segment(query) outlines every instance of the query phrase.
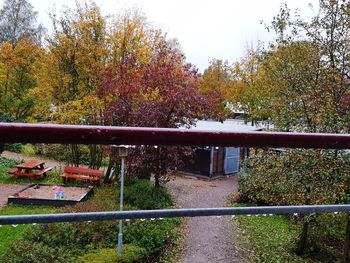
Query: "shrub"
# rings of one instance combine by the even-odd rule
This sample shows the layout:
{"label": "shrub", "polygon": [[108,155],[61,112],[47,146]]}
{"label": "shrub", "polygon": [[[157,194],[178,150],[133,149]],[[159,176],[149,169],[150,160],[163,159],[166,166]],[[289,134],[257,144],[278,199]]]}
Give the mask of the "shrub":
{"label": "shrub", "polygon": [[[73,159],[72,160],[70,145],[62,144],[37,144],[33,145],[37,154],[41,155],[60,161],[71,163]],[[79,160],[80,164],[84,164],[88,165],[89,163],[90,158],[90,154],[88,146],[84,145],[78,145],[79,153],[80,153]]]}
{"label": "shrub", "polygon": [[5,150],[13,152],[20,153],[22,150],[23,144],[17,143],[13,143],[15,144],[5,144],[4,149]]}
{"label": "shrub", "polygon": [[[343,151],[325,150],[300,150],[289,150],[278,154],[266,151],[263,155],[251,158],[246,162],[245,171],[240,174],[240,194],[241,200],[259,204],[276,205],[311,205],[343,203],[348,203],[349,197],[349,189],[348,187],[350,175],[349,170],[350,165],[348,153]],[[344,219],[335,224],[335,220],[328,216],[324,215],[314,215],[310,216],[299,216],[299,223],[302,225],[299,239],[296,244],[296,252],[301,255],[305,253],[318,255],[322,252],[322,257],[332,259],[328,262],[333,262],[335,255],[334,251],[339,250],[344,240],[340,233],[344,231],[345,227],[345,221]]]}
{"label": "shrub", "polygon": [[166,189],[162,188],[157,189],[151,184],[149,180],[136,180],[133,184],[125,188],[124,198],[126,203],[143,210],[152,209],[160,209],[171,206],[172,204],[171,198]]}
{"label": "shrub", "polygon": [[64,157],[67,145],[52,144],[36,144],[34,145],[35,151],[36,153],[40,155],[46,156],[53,159],[62,161],[66,159]]}
{"label": "shrub", "polygon": [[45,178],[42,182],[46,184],[49,184],[58,185],[62,184],[62,178],[59,176],[63,174],[63,171],[61,170],[55,170],[55,169],[47,173],[47,176]]}
{"label": "shrub", "polygon": [[76,258],[74,255],[75,250],[71,245],[70,249],[63,248],[59,246],[53,247],[46,244],[42,242],[33,242],[22,240],[15,243],[6,253],[1,260],[1,262],[6,263],[31,263],[44,262],[67,263],[72,263],[76,262]]}
{"label": "shrub", "polygon": [[306,150],[287,150],[289,151],[278,154],[270,152],[266,152],[261,156],[256,156],[245,161],[245,171],[240,174],[240,193],[243,201],[252,202],[259,204],[278,205],[328,204],[336,203],[344,199],[347,181],[350,176],[349,170],[350,162],[346,158],[346,153],[338,151],[336,158],[334,151]]}
{"label": "shrub", "polygon": [[34,146],[30,144],[26,144],[22,146],[21,152],[25,154],[31,155],[35,155],[36,154]]}
{"label": "shrub", "polygon": [[37,243],[41,242],[48,246],[55,247],[69,247],[75,243],[76,243],[77,231],[72,224],[66,223],[60,223],[56,224],[45,224],[37,226],[31,229],[26,236],[26,239]]}
{"label": "shrub", "polygon": [[4,157],[0,157],[0,166],[13,167],[14,167],[20,163],[22,162],[18,160],[9,159]]}
{"label": "shrub", "polygon": [[92,252],[84,255],[78,258],[77,263],[124,263],[141,262],[147,255],[145,249],[139,247],[131,244],[123,244],[123,251],[122,255],[118,255],[117,248],[109,249],[99,249]]}
{"label": "shrub", "polygon": [[161,250],[165,243],[167,243],[172,235],[172,232],[175,226],[180,223],[180,219],[165,219],[161,221],[160,220],[150,221],[151,220],[143,221],[134,221],[124,227],[124,238],[125,242],[135,244],[146,249],[149,254],[153,254]]}
{"label": "shrub", "polygon": [[347,215],[343,213],[337,214],[329,213],[331,214],[321,214],[316,216],[310,227],[309,235],[310,241],[312,245],[311,250],[320,253],[321,251],[323,256],[326,255],[332,258],[330,262],[335,260],[337,258],[341,258],[341,253],[344,242],[345,232],[347,219]]}

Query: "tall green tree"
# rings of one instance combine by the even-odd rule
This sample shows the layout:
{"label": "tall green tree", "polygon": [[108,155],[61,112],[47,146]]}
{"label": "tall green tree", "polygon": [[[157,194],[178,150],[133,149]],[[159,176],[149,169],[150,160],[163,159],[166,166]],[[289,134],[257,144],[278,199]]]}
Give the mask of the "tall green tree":
{"label": "tall green tree", "polygon": [[[285,104],[290,106],[283,109],[292,111],[296,103],[304,108],[304,117],[299,118],[299,123],[304,122],[310,131],[327,132],[345,132],[349,124],[349,119],[343,110],[348,106],[345,98],[349,95],[350,69],[349,57],[350,53],[349,37],[350,33],[350,0],[319,0],[320,8],[318,14],[310,21],[304,21],[299,18],[293,19],[287,6],[282,6],[279,14],[274,19],[271,27],[278,35],[271,53],[268,68],[270,74],[276,81],[274,86],[282,92],[286,89],[294,92],[293,97],[300,101],[291,103],[286,95]],[[282,85],[278,85],[278,81],[283,81]],[[275,106],[272,110],[279,110]]]}
{"label": "tall green tree", "polygon": [[270,97],[269,102],[271,117],[275,125],[279,130],[288,131],[295,131],[320,132],[326,130],[326,117],[327,111],[331,109],[329,98],[326,91],[319,84],[318,76],[320,73],[320,57],[318,47],[308,42],[301,42],[294,42],[284,45],[279,46],[278,48],[267,55],[263,63],[263,69],[264,73],[261,80],[264,89],[269,92]]}
{"label": "tall green tree", "polygon": [[276,129],[289,131],[328,132],[346,132],[349,125],[349,96],[350,68],[349,61],[350,51],[349,38],[350,34],[349,1],[345,0],[320,0],[318,15],[306,22],[298,16],[293,16],[290,10],[284,3],[281,7],[280,11],[274,18],[268,29],[275,32],[277,36],[267,49],[250,56],[248,60],[244,59],[235,66],[234,70],[235,80],[238,75],[238,88],[233,90],[232,100],[248,113],[248,118],[258,119],[271,118]]}

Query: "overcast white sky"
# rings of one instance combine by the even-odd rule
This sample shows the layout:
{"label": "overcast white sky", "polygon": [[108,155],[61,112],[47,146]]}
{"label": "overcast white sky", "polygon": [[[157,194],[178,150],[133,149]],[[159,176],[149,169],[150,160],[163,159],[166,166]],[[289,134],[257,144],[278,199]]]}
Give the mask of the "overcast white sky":
{"label": "overcast white sky", "polygon": [[[196,65],[201,73],[208,66],[208,62],[213,58],[226,59],[231,62],[243,56],[247,44],[254,45],[259,41],[268,42],[273,36],[265,30],[260,21],[270,22],[278,12],[281,2],[286,2],[291,9],[299,8],[303,17],[310,17],[315,13],[308,7],[308,3],[311,3],[317,11],[318,0],[216,0],[172,0],[96,0],[96,3],[101,7],[103,14],[112,14],[126,8],[139,7],[146,15],[149,20],[155,27],[160,28],[167,33],[170,38],[177,38],[179,41],[188,61]],[[52,26],[47,12],[55,5],[58,12],[63,5],[71,7],[75,7],[75,1],[71,0],[27,0],[33,5],[35,10],[39,12],[38,20],[50,31]],[[0,0],[0,4],[4,1]]]}

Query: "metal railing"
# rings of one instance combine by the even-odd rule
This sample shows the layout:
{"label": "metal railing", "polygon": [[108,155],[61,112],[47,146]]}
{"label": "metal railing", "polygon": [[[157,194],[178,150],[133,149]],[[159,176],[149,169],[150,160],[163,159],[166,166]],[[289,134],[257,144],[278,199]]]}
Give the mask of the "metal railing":
{"label": "metal railing", "polygon": [[[174,129],[93,126],[57,125],[44,125],[9,123],[0,123],[0,142],[15,143],[56,143],[97,144],[160,145],[207,146],[264,147],[309,148],[338,149],[350,149],[350,135],[344,134],[319,134],[260,132],[217,132],[184,130]],[[75,222],[84,222],[104,220],[151,219],[173,217],[217,216],[232,215],[258,215],[281,214],[303,214],[337,212],[350,212],[350,205],[343,205],[286,206],[252,207],[226,208],[200,208],[180,209],[146,210],[79,213],[53,214],[0,216],[0,225],[9,225],[39,223]]]}

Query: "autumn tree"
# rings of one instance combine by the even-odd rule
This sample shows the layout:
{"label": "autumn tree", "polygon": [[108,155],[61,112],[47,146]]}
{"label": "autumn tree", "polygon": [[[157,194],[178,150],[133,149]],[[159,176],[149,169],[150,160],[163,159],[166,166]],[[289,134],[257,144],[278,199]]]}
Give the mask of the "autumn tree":
{"label": "autumn tree", "polygon": [[251,121],[252,124],[268,120],[271,118],[270,102],[271,98],[271,90],[269,90],[264,82],[264,72],[263,68],[264,54],[259,46],[255,48],[248,47],[245,56],[233,64],[232,70],[232,83],[231,88],[228,92],[228,100],[235,110],[243,112],[246,121]]}
{"label": "autumn tree", "polygon": [[41,69],[40,61],[44,53],[43,49],[36,44],[23,39],[22,39],[14,46],[8,42],[4,43],[0,47],[0,114],[6,116],[14,121],[28,121],[33,116],[35,108],[35,104],[38,98],[35,94],[34,91],[37,86],[37,80],[36,75]]}
{"label": "autumn tree", "polygon": [[217,59],[210,60],[210,64],[203,74],[202,79],[199,85],[199,89],[200,93],[204,95],[209,99],[215,104],[215,113],[213,110],[211,118],[217,118],[223,120],[228,116],[232,115],[232,112],[227,108],[227,104],[229,100],[229,94],[233,84],[232,67],[225,61]]}
{"label": "autumn tree", "polygon": [[[137,63],[137,59],[132,57],[117,64],[112,64],[106,71],[104,75],[104,80],[99,92],[100,96],[106,100],[106,108],[104,112],[105,124],[123,126],[162,127],[177,127],[192,124],[195,119],[201,117],[205,103],[205,99],[199,95],[197,88],[198,80],[198,75],[196,70],[189,64],[185,63],[184,55],[178,49],[174,48],[164,39],[156,45],[148,62],[143,64]],[[176,165],[176,147],[161,147],[146,146],[135,148],[129,158],[129,170],[135,173],[145,173],[149,171],[155,172],[156,186],[159,187],[159,177],[166,172],[168,168]]]}
{"label": "autumn tree", "polygon": [[[297,107],[299,112],[304,111],[303,116],[290,117],[311,131],[326,132],[344,132],[348,127],[347,118],[342,111],[345,97],[349,91],[350,66],[348,61],[350,50],[348,37],[350,33],[349,1],[336,1],[320,0],[320,13],[309,22],[298,19],[294,20],[289,16],[290,11],[286,6],[282,6],[280,14],[273,20],[272,27],[279,35],[267,63],[267,69],[273,86],[281,92],[285,92],[285,97],[290,99],[284,99],[284,108],[286,114],[281,111],[275,115],[286,115]],[[280,107],[283,102],[275,100]],[[292,96],[297,101],[289,101]],[[278,85],[279,81],[283,81],[282,85]],[[281,125],[283,121],[277,120]]]}
{"label": "autumn tree", "polygon": [[44,29],[42,26],[37,24],[37,12],[33,10],[33,6],[26,0],[5,0],[2,7],[0,11],[0,44],[8,42],[14,46],[19,42],[21,38],[25,38],[28,41],[32,41],[39,44],[41,43],[41,39]]}
{"label": "autumn tree", "polygon": [[152,56],[152,53],[158,43],[162,40],[163,36],[160,30],[154,29],[145,16],[139,9],[132,9],[130,10],[125,10],[113,18],[108,36],[108,41],[110,49],[110,62],[118,64],[121,62],[125,62],[129,59],[133,59],[137,61],[137,63],[143,64],[147,64]]}
{"label": "autumn tree", "polygon": [[270,103],[271,117],[275,126],[280,130],[287,131],[298,131],[319,132],[325,130],[324,120],[330,107],[328,97],[325,89],[319,85],[318,75],[320,71],[320,56],[317,47],[307,42],[292,42],[292,43],[278,47],[278,49],[269,53],[263,63],[264,74],[261,80],[270,97],[269,101]]}
{"label": "autumn tree", "polygon": [[[282,5],[280,12],[274,19],[269,29],[274,31],[277,35],[276,41],[270,45],[268,50],[262,53],[263,60],[261,64],[259,81],[262,85],[259,94],[268,94],[267,103],[263,104],[269,112],[276,129],[286,131],[343,133],[348,131],[349,119],[347,115],[348,110],[349,82],[349,65],[348,60],[350,51],[349,38],[350,32],[349,1],[335,0],[321,0],[319,14],[309,22],[305,21],[298,17],[293,18],[290,11],[286,5]],[[325,189],[341,179],[347,185],[349,175],[334,164],[339,160],[347,155],[341,156],[339,151],[329,151],[327,157],[332,156],[333,160],[328,163],[328,168],[333,172],[332,178],[308,180],[308,177],[316,167],[321,165],[326,153],[318,150],[313,153],[317,157],[308,158],[305,151],[294,155],[294,159],[303,164],[299,174],[302,185],[309,196],[317,193],[316,187],[320,180],[325,184]],[[298,246],[298,253],[303,253],[307,246],[309,222],[305,218]],[[343,262],[349,262],[350,234],[349,230],[345,246]],[[283,163],[281,171],[289,172],[292,168],[289,164]],[[339,194],[336,202],[348,194],[336,190],[333,192]],[[329,202],[335,202],[330,197]],[[305,200],[304,205],[310,201]],[[267,97],[262,97],[264,102]],[[272,164],[271,169],[275,168]]]}
{"label": "autumn tree", "polygon": [[[47,69],[47,78],[43,78],[43,83],[49,83],[52,95],[52,104],[54,109],[51,119],[58,123],[73,124],[102,124],[101,119],[101,114],[103,106],[102,101],[95,95],[96,91],[100,84],[100,77],[104,69],[106,61],[108,56],[106,38],[106,24],[105,19],[101,14],[100,10],[95,3],[80,5],[76,2],[76,9],[65,9],[60,17],[51,16],[54,26],[54,34],[49,40],[49,49]],[[93,159],[99,162],[91,161],[90,166],[95,168],[100,165],[102,153],[102,147],[90,146],[90,150],[101,156]],[[80,153],[78,145],[71,145],[72,160],[75,160],[75,165],[79,165],[79,159]]]}
{"label": "autumn tree", "polygon": [[103,72],[107,56],[106,43],[106,35],[105,20],[96,4],[92,3],[91,5],[85,4],[81,6],[77,3],[76,10],[67,9],[63,11],[62,15],[59,19],[54,15],[51,16],[54,24],[54,34],[49,40],[49,48],[52,55],[52,66],[58,75],[51,80],[53,88],[53,96],[55,100],[55,105],[67,103],[67,101],[82,100],[85,95],[92,95],[100,84],[99,76]]}

